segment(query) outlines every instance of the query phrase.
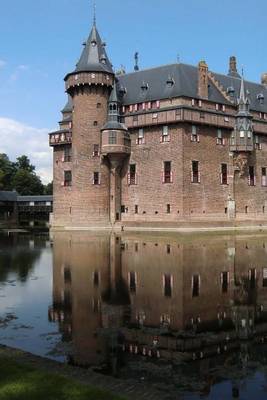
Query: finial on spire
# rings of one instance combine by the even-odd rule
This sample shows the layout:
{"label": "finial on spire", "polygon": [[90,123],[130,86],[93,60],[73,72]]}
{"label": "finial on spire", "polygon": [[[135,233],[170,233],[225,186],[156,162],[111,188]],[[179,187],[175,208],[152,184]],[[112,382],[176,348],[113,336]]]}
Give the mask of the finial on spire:
{"label": "finial on spire", "polygon": [[134,69],[135,71],[139,71],[139,67],[138,63],[139,57],[139,53],[137,52],[136,51],[134,56],[135,60],[135,64]]}
{"label": "finial on spire", "polygon": [[96,25],[96,3],[94,0],[93,7],[93,25]]}

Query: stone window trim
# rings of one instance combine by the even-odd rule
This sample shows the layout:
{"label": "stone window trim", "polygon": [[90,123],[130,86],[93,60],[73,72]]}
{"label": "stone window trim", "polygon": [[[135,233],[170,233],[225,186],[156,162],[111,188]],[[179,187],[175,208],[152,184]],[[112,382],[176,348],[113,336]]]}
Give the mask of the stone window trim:
{"label": "stone window trim", "polygon": [[200,178],[199,161],[196,160],[192,160],[191,167],[191,183],[195,183],[199,184],[201,182]]}
{"label": "stone window trim", "polygon": [[248,185],[251,186],[256,186],[256,181],[255,170],[253,166],[249,166],[248,169],[249,169],[248,176]]}
{"label": "stone window trim", "polygon": [[100,172],[96,171],[94,171],[92,175],[92,184],[96,186],[100,185],[101,183],[101,176]]}
{"label": "stone window trim", "polygon": [[137,185],[138,182],[137,181],[136,164],[135,165],[134,163],[129,165],[129,168],[127,176],[127,182],[129,186],[136,185]]}
{"label": "stone window trim", "polygon": [[163,162],[162,179],[162,183],[165,184],[173,183],[173,175],[171,161],[165,161]]}
{"label": "stone window trim", "polygon": [[99,148],[100,148],[99,144],[94,144],[93,147],[93,151],[92,156],[95,157],[99,157],[100,155],[100,153]]}
{"label": "stone window trim", "polygon": [[220,181],[221,185],[228,185],[228,165],[226,163],[222,163],[221,166]]}
{"label": "stone window trim", "polygon": [[141,127],[138,131],[138,136],[136,140],[136,144],[138,145],[145,144],[144,129],[142,128]]}
{"label": "stone window trim", "polygon": [[161,132],[160,142],[163,143],[170,142],[170,136],[169,129],[168,125],[164,125],[162,128],[162,134]]}
{"label": "stone window trim", "polygon": [[223,133],[221,129],[217,129],[217,133],[216,144],[218,145],[225,146],[226,144],[226,140],[223,136]]}
{"label": "stone window trim", "polygon": [[64,179],[61,185],[65,187],[69,187],[72,186],[72,171],[70,170],[65,170],[64,173]]}
{"label": "stone window trim", "polygon": [[196,125],[192,125],[191,136],[191,142],[195,142],[199,143],[200,141],[200,137],[198,133],[198,129]]}

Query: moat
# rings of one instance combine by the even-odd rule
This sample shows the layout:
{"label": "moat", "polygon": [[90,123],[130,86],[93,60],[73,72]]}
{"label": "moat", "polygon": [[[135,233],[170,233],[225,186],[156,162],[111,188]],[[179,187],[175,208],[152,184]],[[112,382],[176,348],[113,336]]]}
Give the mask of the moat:
{"label": "moat", "polygon": [[267,234],[218,235],[212,234],[197,235],[126,233],[121,235],[79,232],[57,232],[51,237],[47,234],[0,234],[0,343],[59,361],[92,369],[103,375],[109,375],[126,380],[145,383],[161,395],[162,399],[232,399],[266,399],[267,392]]}

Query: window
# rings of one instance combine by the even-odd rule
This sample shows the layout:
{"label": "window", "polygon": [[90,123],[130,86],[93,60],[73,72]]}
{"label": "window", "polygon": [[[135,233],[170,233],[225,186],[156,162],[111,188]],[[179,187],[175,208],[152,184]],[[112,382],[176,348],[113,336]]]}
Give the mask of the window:
{"label": "window", "polygon": [[163,286],[164,296],[167,297],[171,297],[172,295],[173,279],[172,275],[168,274],[164,274],[163,277]]}
{"label": "window", "polygon": [[99,277],[99,273],[98,271],[94,271],[93,274],[93,285],[96,287],[100,286],[99,285],[99,281],[100,281]]}
{"label": "window", "polygon": [[261,150],[261,148],[262,148],[260,139],[259,135],[255,135],[254,138],[254,148],[257,150]]}
{"label": "window", "polygon": [[93,157],[96,157],[100,155],[99,150],[99,145],[98,144],[94,144],[93,149]]}
{"label": "window", "polygon": [[200,276],[198,275],[193,275],[192,278],[192,297],[198,297],[200,292]]}
{"label": "window", "polygon": [[167,214],[170,214],[171,210],[170,204],[167,204],[166,209]]}
{"label": "window", "polygon": [[172,183],[172,179],[171,162],[169,161],[165,161],[164,163],[164,167],[162,179],[162,183]]}
{"label": "window", "polygon": [[221,164],[221,184],[223,185],[227,185],[228,183],[227,165],[227,164],[222,163],[224,164]]}
{"label": "window", "polygon": [[109,144],[116,144],[117,140],[117,135],[116,131],[110,131],[109,134]]}
{"label": "window", "polygon": [[121,213],[125,213],[125,205],[121,205]]}
{"label": "window", "polygon": [[228,289],[229,277],[229,272],[222,272],[221,275],[221,285],[222,293],[227,293]]}
{"label": "window", "polygon": [[255,180],[254,168],[253,166],[249,166],[249,170],[248,183],[249,186],[255,186],[255,182],[256,178]]}
{"label": "window", "polygon": [[199,162],[197,161],[192,161],[192,165],[191,178],[191,182],[194,183],[200,183],[200,177],[199,166]]}
{"label": "window", "polygon": [[145,142],[144,135],[144,131],[141,127],[141,129],[139,129],[138,133],[138,137],[136,143],[137,144],[144,144]]}
{"label": "window", "polygon": [[98,109],[101,108],[101,103],[97,103],[97,107]]}
{"label": "window", "polygon": [[267,287],[267,268],[263,268],[263,281],[262,285],[263,287]]}
{"label": "window", "polygon": [[96,121],[94,121],[93,125],[96,126],[98,125],[98,122]]}
{"label": "window", "polygon": [[262,186],[267,186],[267,182],[266,171],[266,167],[262,167],[261,171],[262,170],[261,182]]}
{"label": "window", "polygon": [[72,172],[70,171],[64,171],[64,186],[71,186],[72,184]]}
{"label": "window", "polygon": [[137,276],[136,272],[131,271],[128,275],[129,287],[131,293],[136,293],[137,277]]}
{"label": "window", "polygon": [[131,185],[135,185],[137,184],[136,173],[136,165],[134,164],[130,164],[128,176],[128,184]]}
{"label": "window", "polygon": [[223,138],[223,134],[221,129],[218,129],[217,132],[217,145],[225,145],[225,139]]}
{"label": "window", "polygon": [[163,126],[161,140],[161,142],[169,142],[170,140],[169,130],[167,125],[165,126]]}
{"label": "window", "polygon": [[100,176],[99,172],[94,172],[93,175],[93,184],[95,185],[99,185],[100,183]]}
{"label": "window", "polygon": [[255,268],[251,268],[249,271],[249,275],[250,289],[254,289],[256,286],[256,270]]}
{"label": "window", "polygon": [[199,142],[199,135],[197,133],[197,127],[194,125],[192,125],[191,137],[191,141],[194,142]]}
{"label": "window", "polygon": [[138,205],[135,205],[135,214],[138,214]]}
{"label": "window", "polygon": [[63,162],[70,162],[71,160],[71,146],[64,146],[64,151]]}

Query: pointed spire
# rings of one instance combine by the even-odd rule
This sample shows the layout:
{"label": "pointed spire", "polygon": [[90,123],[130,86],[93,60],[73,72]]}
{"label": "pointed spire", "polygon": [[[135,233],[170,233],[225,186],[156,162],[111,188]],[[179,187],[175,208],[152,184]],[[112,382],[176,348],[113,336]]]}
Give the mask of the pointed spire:
{"label": "pointed spire", "polygon": [[96,26],[96,4],[94,1],[93,6],[93,26]]}
{"label": "pointed spire", "polygon": [[76,63],[76,68],[74,72],[88,72],[86,71],[95,72],[105,72],[113,74],[113,69],[109,59],[106,53],[105,47],[105,43],[101,39],[96,26],[96,16],[94,11],[93,25],[89,36],[87,40],[84,45],[84,49],[83,50],[80,58],[77,64]]}
{"label": "pointed spire", "polygon": [[243,67],[242,69],[242,73],[240,89],[239,97],[237,101],[238,105],[239,113],[249,113],[249,100],[247,97],[245,87],[244,76]]}
{"label": "pointed spire", "polygon": [[102,129],[103,130],[113,130],[111,129],[118,130],[123,130],[127,131],[127,129],[125,125],[120,122],[120,102],[118,96],[117,88],[117,84],[115,83],[111,92],[108,102],[108,120],[107,122]]}

